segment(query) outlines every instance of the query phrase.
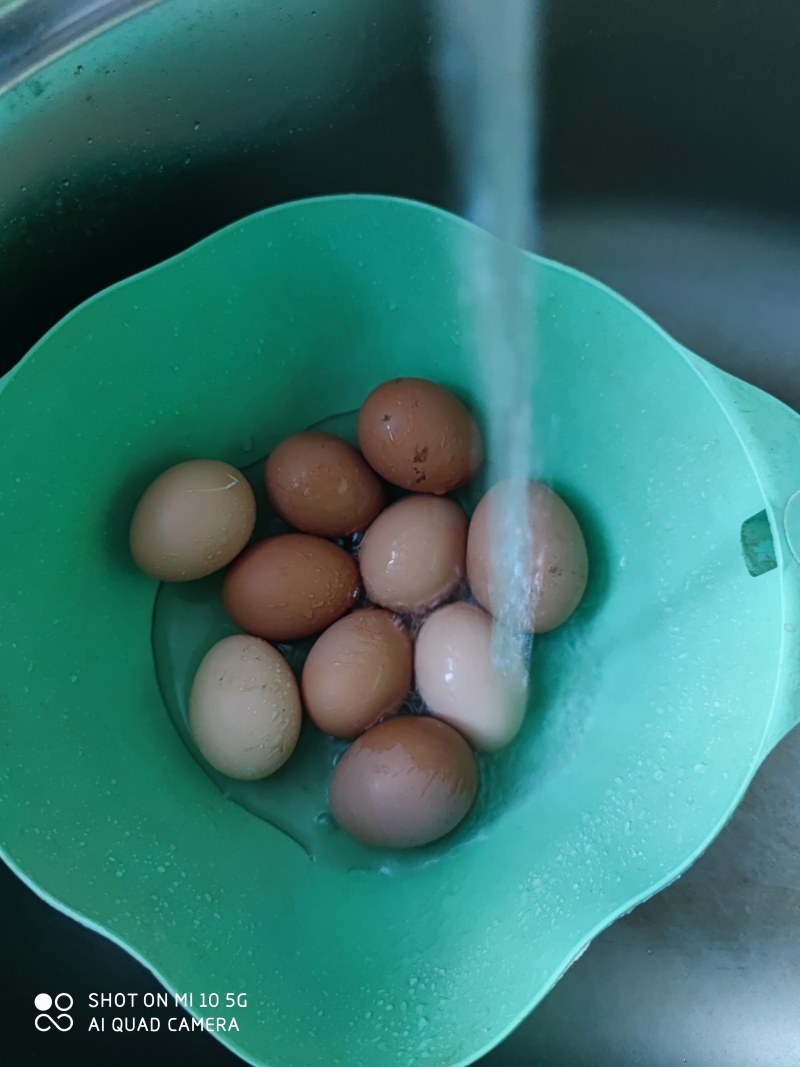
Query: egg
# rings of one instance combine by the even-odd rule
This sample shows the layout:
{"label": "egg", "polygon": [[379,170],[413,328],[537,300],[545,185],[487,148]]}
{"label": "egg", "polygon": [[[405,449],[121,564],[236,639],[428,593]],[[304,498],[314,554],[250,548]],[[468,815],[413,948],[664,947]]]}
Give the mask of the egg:
{"label": "egg", "polygon": [[466,816],[474,801],[478,786],[478,771],[474,755],[462,737],[446,724],[424,716],[396,716],[373,726],[351,745],[334,769],[329,791],[329,801],[332,814],[341,827],[366,845],[399,849],[425,845],[446,835]]}
{"label": "egg", "polygon": [[189,725],[196,744],[207,761],[220,772],[232,778],[247,780],[263,778],[273,773],[286,762],[296,745],[300,732],[302,712],[297,683],[291,669],[279,652],[265,641],[247,635],[233,635],[220,640],[205,655],[195,676],[190,695]]}
{"label": "egg", "polygon": [[231,618],[241,629],[273,641],[290,641],[317,633],[329,626],[354,606],[359,594],[359,573],[353,558],[337,545],[316,536],[298,533],[281,535],[260,541],[250,546],[228,569],[223,584],[223,605]]}
{"label": "egg", "polygon": [[376,609],[361,609],[337,621],[319,637],[308,654],[302,673],[301,686],[304,705],[311,719],[324,732],[340,738],[354,738],[377,721],[398,711],[409,693],[412,679],[412,649],[410,637],[401,624],[388,612]]}
{"label": "egg", "polygon": [[525,689],[515,685],[496,668],[492,655],[492,619],[480,608],[464,601],[438,608],[424,622],[417,637],[415,651],[415,671],[417,688],[429,711],[458,730],[478,749],[492,751],[504,747],[517,735],[523,720],[525,708]]}
{"label": "egg", "polygon": [[175,465],[156,478],[142,495],[133,514],[129,537],[131,553],[136,564],[149,575],[163,581],[178,582],[202,578],[222,568],[240,553],[252,534],[256,517],[256,504],[252,489],[240,471],[224,462],[211,460],[192,460]]}
{"label": "egg", "polygon": [[453,491],[467,483],[483,462],[483,448],[480,433],[471,414],[458,398],[441,385],[419,378],[399,378],[381,384],[366,398],[359,412],[357,429],[359,445],[368,463],[386,480],[407,490],[440,495]]}
{"label": "egg", "polygon": [[467,518],[455,501],[441,497],[414,495],[402,499],[384,510],[367,530],[359,549],[359,564],[367,594],[373,602],[399,612],[415,612],[433,605],[449,596],[458,586],[464,576],[467,532]]}
{"label": "egg", "polygon": [[[588,578],[588,558],[585,540],[574,514],[559,496],[542,483],[531,481],[527,489],[532,557],[527,561],[532,584],[527,623],[530,629],[540,633],[550,631],[565,622],[578,606],[584,594]],[[492,580],[492,546],[499,544],[497,531],[503,515],[503,495],[507,490],[507,483],[498,483],[487,492],[477,506],[470,522],[467,546],[467,571],[469,583],[475,599],[490,612],[496,612],[498,606]]]}
{"label": "egg", "polygon": [[282,441],[268,457],[265,467],[265,486],[270,503],[281,518],[300,531],[328,537],[344,536],[365,529],[380,512],[384,502],[384,491],[382,483],[360,453],[350,444],[330,434],[317,432],[305,432],[296,434]]}

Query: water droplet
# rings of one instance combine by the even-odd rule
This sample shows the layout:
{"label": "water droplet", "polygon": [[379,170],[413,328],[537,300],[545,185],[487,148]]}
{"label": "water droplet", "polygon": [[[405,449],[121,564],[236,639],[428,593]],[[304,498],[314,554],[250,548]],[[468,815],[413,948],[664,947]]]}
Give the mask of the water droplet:
{"label": "water droplet", "polygon": [[200,129],[200,124],[199,120],[195,120],[193,127],[195,131],[199,131]]}

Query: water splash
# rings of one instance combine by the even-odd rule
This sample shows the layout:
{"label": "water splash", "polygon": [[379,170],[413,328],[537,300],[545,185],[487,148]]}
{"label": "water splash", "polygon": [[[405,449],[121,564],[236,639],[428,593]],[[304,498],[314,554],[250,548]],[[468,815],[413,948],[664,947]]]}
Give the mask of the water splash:
{"label": "water splash", "polygon": [[462,301],[469,314],[482,371],[488,421],[487,432],[490,483],[506,482],[496,531],[492,581],[500,605],[494,630],[494,658],[511,682],[526,686],[532,639],[525,629],[530,601],[532,548],[528,513],[527,486],[534,447],[532,408],[534,357],[535,292],[514,248],[535,246],[536,165],[535,46],[537,40],[538,0],[439,0],[438,68],[442,114],[450,140],[463,214],[500,240],[470,244],[475,248]]}

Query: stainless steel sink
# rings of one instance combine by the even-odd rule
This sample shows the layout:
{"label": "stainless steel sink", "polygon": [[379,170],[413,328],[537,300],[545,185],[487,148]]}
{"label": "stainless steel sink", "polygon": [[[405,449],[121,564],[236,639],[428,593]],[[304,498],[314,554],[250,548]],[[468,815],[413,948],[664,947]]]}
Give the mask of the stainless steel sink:
{"label": "stainless steel sink", "polygon": [[[93,2],[0,0],[0,318],[3,360],[9,366],[63,313],[98,288],[159,260],[240,215],[281,200],[334,191],[371,191],[406,195],[456,207],[433,95],[429,13],[422,3],[377,4],[364,0]],[[542,252],[588,270],[637,302],[687,346],[800,408],[800,69],[796,57],[800,10],[791,0],[655,0],[643,5],[614,0],[550,0],[543,29]],[[680,881],[602,934],[522,1026],[483,1062],[489,1067],[674,1067],[795,1067],[800,1061],[800,734],[794,733],[767,759],[733,820],[708,852]],[[72,992],[158,988],[153,978],[113,946],[47,908],[7,871],[2,876],[4,936],[20,991],[9,1010],[28,1019],[32,994],[57,985]],[[64,1063],[126,1062],[234,1064],[235,1058],[205,1035],[179,1044],[150,1035],[115,1038],[115,1045],[75,1032]],[[48,1062],[30,1026],[14,1032],[20,1064]]]}

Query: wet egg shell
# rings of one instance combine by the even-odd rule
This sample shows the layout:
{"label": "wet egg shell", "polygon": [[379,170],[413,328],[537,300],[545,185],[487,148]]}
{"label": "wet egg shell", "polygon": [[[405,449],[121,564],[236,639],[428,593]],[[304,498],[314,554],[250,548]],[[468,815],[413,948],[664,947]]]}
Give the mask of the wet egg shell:
{"label": "wet egg shell", "polygon": [[396,713],[410,692],[412,678],[412,649],[410,637],[400,623],[388,612],[376,609],[361,609],[337,621],[319,637],[309,653],[303,669],[301,686],[304,705],[310,717],[320,729],[336,737],[354,738],[380,719]]}
{"label": "wet egg shell", "polygon": [[367,594],[376,603],[398,612],[414,612],[433,605],[449,596],[457,587],[464,576],[467,532],[467,518],[456,501],[439,497],[414,495],[404,498],[384,510],[367,530],[359,548],[358,559]]}
{"label": "wet egg shell", "polygon": [[275,641],[288,641],[315,634],[329,626],[354,606],[359,593],[359,573],[353,558],[335,544],[315,536],[304,534],[285,534],[260,541],[250,546],[228,569],[223,584],[223,603],[226,611],[237,625],[250,633]]}
{"label": "wet egg shell", "polygon": [[189,723],[196,744],[207,761],[224,775],[241,780],[259,779],[270,775],[286,762],[296,745],[300,732],[302,713],[297,683],[290,668],[280,653],[264,640],[244,635],[234,635],[221,640],[206,653],[195,676],[190,695]]}
{"label": "wet egg shell", "polygon": [[[528,565],[531,578],[531,597],[528,614],[529,628],[539,633],[550,631],[565,622],[578,606],[584,594],[588,578],[588,560],[586,544],[580,527],[572,511],[560,497],[542,483],[531,481],[528,486],[528,511],[531,534],[531,558]],[[503,517],[503,494],[508,491],[508,483],[498,483],[487,492],[477,506],[470,522],[467,549],[467,574],[472,593],[483,607],[494,613],[498,607],[492,583],[492,545],[502,544],[498,533]]]}
{"label": "wet egg shell", "polygon": [[367,528],[383,507],[385,496],[381,482],[360,453],[350,444],[330,434],[315,432],[295,434],[281,442],[268,457],[265,467],[265,484],[268,497],[277,514],[290,525],[301,531],[327,537],[345,536]]}
{"label": "wet egg shell", "polygon": [[516,688],[496,669],[492,656],[492,620],[488,614],[475,605],[461,602],[441,607],[426,619],[417,637],[415,652],[415,671],[417,688],[429,711],[460,731],[477,749],[493,751],[507,745],[517,734],[524,718],[525,694],[523,688]]}
{"label": "wet egg shell", "polygon": [[373,726],[352,744],[334,769],[329,792],[330,809],[338,824],[365,845],[400,849],[425,845],[444,836],[463,820],[473,804],[478,789],[478,770],[474,755],[461,735],[445,724],[434,719],[415,715],[393,717]]}
{"label": "wet egg shell", "polygon": [[253,531],[256,517],[256,504],[252,489],[240,471],[224,462],[209,460],[191,460],[171,467],[154,480],[141,497],[134,512],[130,529],[130,548],[134,561],[146,573],[163,581],[187,581],[202,578],[220,569],[237,556],[247,543]]}
{"label": "wet egg shell", "polygon": [[416,378],[398,378],[378,386],[364,401],[358,416],[358,439],[360,447],[369,464],[386,480],[407,490],[440,495],[455,490],[468,482],[483,462],[483,448],[479,430],[470,412],[449,390],[428,380]]}

